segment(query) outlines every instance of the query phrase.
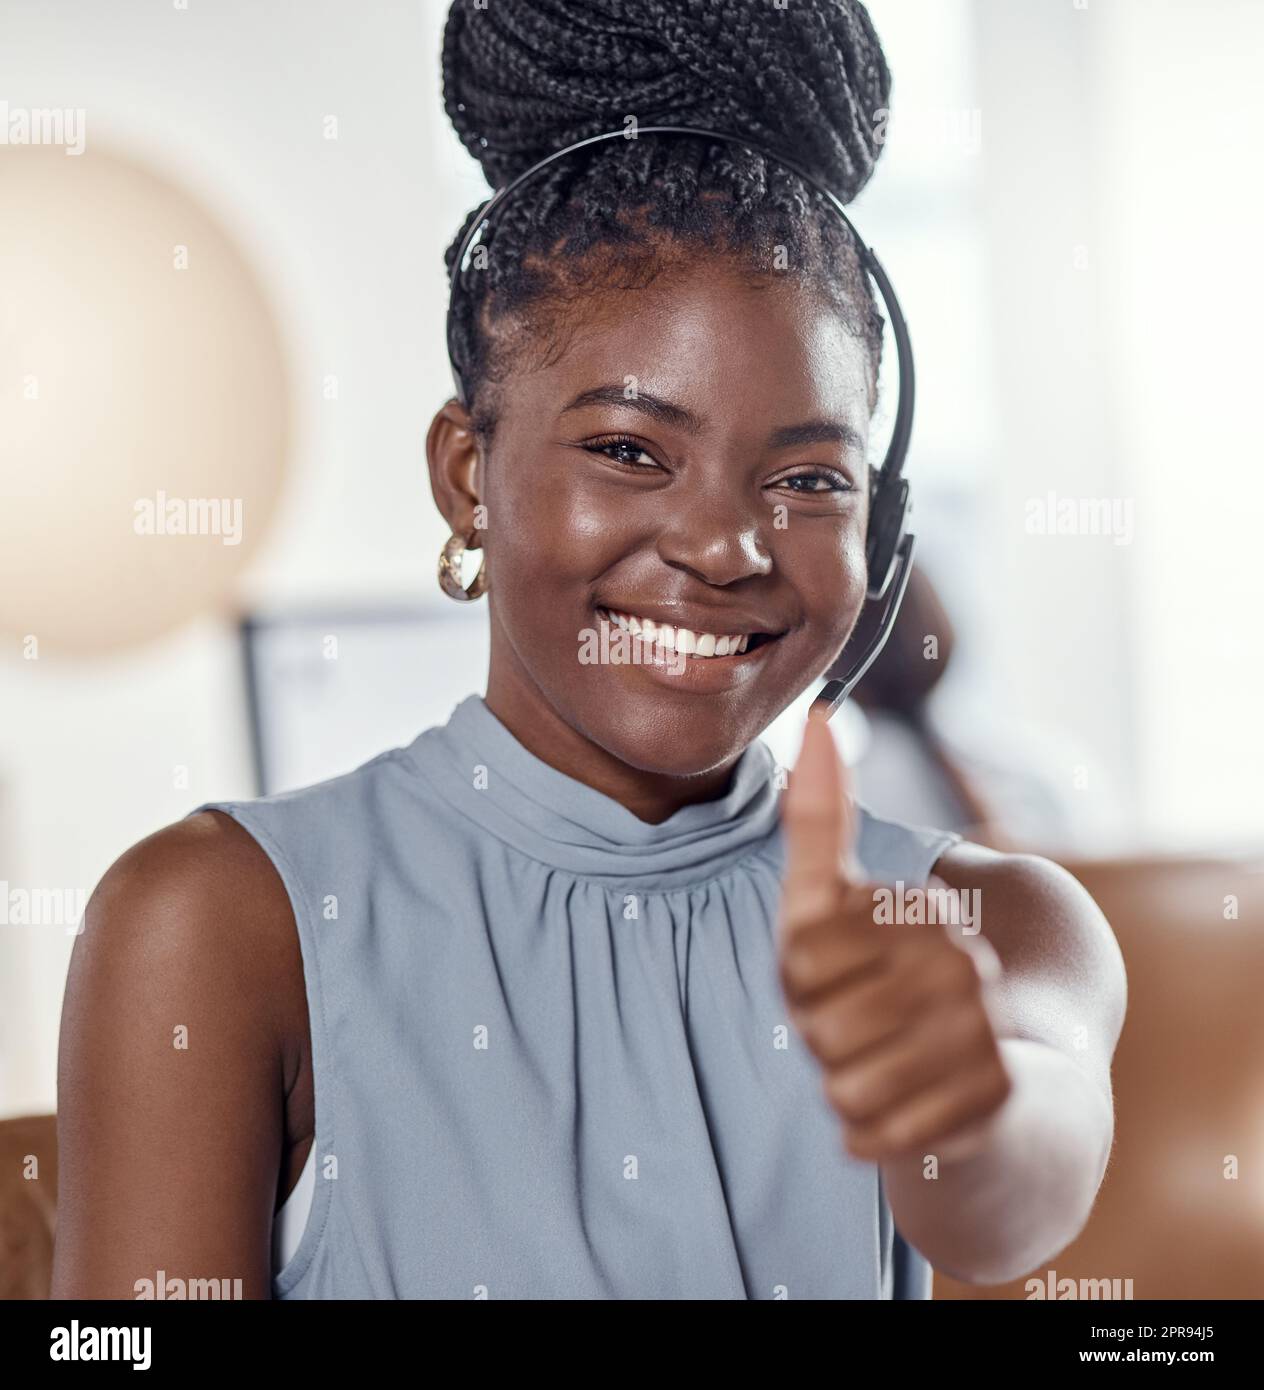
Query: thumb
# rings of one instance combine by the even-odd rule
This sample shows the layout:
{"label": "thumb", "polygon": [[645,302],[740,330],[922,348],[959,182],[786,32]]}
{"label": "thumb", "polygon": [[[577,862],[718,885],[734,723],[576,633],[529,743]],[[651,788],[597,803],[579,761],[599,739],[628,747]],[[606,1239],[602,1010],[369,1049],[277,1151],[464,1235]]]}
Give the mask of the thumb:
{"label": "thumb", "polygon": [[782,818],[786,850],[781,917],[783,934],[787,934],[823,917],[837,901],[839,889],[862,880],[854,858],[855,814],[850,801],[848,779],[824,715],[810,713],[800,752],[783,799]]}

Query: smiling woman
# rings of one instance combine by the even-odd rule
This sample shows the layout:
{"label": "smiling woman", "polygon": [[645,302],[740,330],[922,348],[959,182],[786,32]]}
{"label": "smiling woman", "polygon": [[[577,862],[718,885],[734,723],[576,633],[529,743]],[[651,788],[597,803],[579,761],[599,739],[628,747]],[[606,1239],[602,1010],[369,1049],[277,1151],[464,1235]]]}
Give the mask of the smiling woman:
{"label": "smiling woman", "polygon": [[[1068,1243],[1091,1207],[1112,1137],[1109,1066],[1123,1011],[1123,977],[1111,932],[1082,891],[1051,865],[964,846],[954,834],[881,821],[852,805],[825,726],[813,721],[791,787],[759,734],[838,658],[867,597],[868,440],[882,338],[873,293],[844,225],[802,178],[756,151],[705,139],[640,137],[589,148],[516,197],[486,241],[451,342],[463,389],[432,420],[426,442],[433,497],[453,531],[439,567],[445,593],[491,605],[486,694],[346,776],[286,795],[208,806],[128,851],[96,890],[71,968],[62,1044],[63,1199],[55,1281],[58,1293],[128,1293],[146,1269],[242,1272],[248,1296],[474,1298],[928,1298],[933,1264],[968,1280],[1008,1279]],[[445,104],[459,132],[498,188],[546,154],[625,120],[706,123],[795,153],[845,199],[872,173],[890,80],[877,38],[859,1],[501,0],[451,6],[443,52]],[[971,905],[968,937],[875,909],[875,884],[922,893],[933,874]],[[482,550],[479,578],[462,586],[463,549]],[[181,1044],[154,1046],[178,1022]]]}

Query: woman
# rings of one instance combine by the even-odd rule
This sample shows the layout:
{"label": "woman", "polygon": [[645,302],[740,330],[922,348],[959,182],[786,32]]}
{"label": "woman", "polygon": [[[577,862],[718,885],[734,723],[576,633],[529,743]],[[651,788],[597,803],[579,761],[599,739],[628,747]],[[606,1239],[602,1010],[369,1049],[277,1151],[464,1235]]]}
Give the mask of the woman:
{"label": "woman", "polygon": [[[795,176],[741,147],[648,136],[562,159],[506,209],[453,337],[470,405],[444,404],[426,438],[432,490],[460,551],[480,550],[492,632],[486,696],[466,699],[447,722],[341,778],[292,794],[204,809],[129,850],[97,887],[71,967],[61,1049],[62,1205],[54,1293],[130,1297],[144,1279],[241,1277],[247,1297],[929,1297],[931,1267],[985,1283],[1015,1277],[1062,1248],[1085,1222],[1113,1137],[1109,1067],[1123,1012],[1123,973],[1110,928],[1071,878],[1042,860],[1011,857],[852,811],[825,726],[814,720],[789,793],[759,733],[834,662],[859,614],[865,590],[866,450],[882,323],[842,223]],[[866,11],[853,0],[713,4],[698,0],[454,3],[443,44],[445,106],[497,187],[548,153],[625,120],[730,128],[795,153],[848,198],[871,173],[890,78]],[[988,950],[945,928],[898,923],[933,873],[976,912]]]}

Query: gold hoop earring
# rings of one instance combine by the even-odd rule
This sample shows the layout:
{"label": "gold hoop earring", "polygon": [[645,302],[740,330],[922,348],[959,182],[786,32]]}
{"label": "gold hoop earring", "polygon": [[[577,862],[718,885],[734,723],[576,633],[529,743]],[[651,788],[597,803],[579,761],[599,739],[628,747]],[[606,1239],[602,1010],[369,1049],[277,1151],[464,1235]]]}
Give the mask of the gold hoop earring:
{"label": "gold hoop earring", "polygon": [[467,588],[461,584],[461,561],[468,547],[467,539],[454,532],[442,549],[438,567],[438,579],[443,592],[456,601],[465,602],[475,600],[483,595],[487,588],[487,581],[485,573],[485,559],[481,562],[477,573]]}

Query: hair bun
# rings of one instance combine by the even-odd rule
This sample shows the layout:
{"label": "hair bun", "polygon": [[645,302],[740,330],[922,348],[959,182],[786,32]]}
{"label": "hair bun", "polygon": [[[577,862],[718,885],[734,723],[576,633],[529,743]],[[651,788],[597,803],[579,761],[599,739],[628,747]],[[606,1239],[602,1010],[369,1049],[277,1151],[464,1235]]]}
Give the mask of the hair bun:
{"label": "hair bun", "polygon": [[485,8],[471,0],[453,0],[445,27],[442,59],[444,106],[459,136],[497,189],[554,150],[625,123],[700,125],[727,131],[785,150],[847,202],[866,184],[882,147],[877,137],[877,112],[889,104],[890,74],[866,7],[858,0],[789,0],[784,8],[765,0],[490,0]]}

